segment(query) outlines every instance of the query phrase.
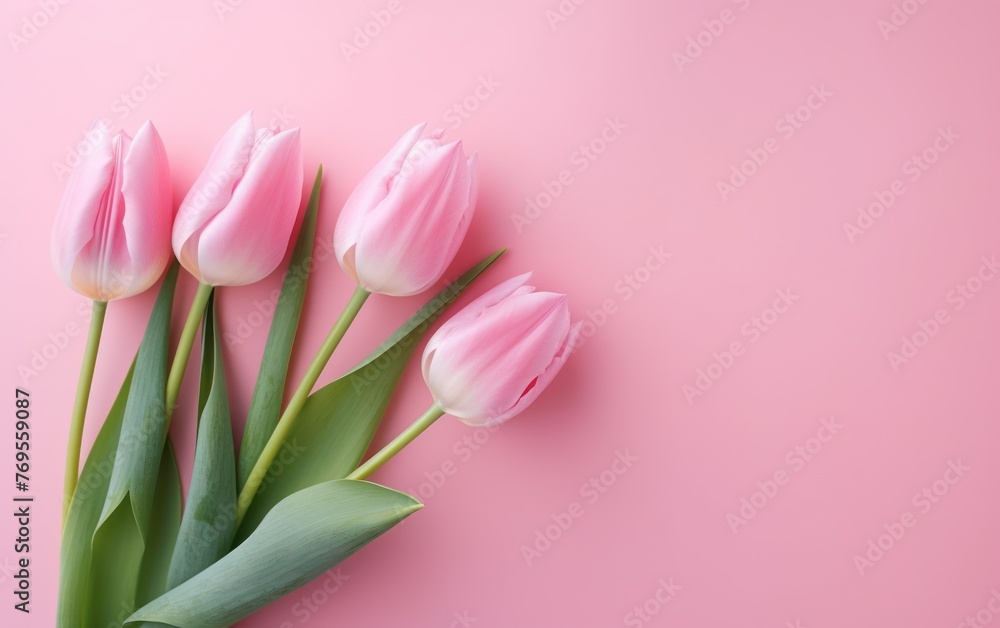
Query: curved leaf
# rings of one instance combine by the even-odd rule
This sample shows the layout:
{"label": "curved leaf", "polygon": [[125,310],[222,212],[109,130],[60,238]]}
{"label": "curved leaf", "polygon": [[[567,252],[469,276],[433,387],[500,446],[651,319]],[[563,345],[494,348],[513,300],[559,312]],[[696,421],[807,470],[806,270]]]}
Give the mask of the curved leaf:
{"label": "curved leaf", "polygon": [[[94,537],[108,496],[120,446],[134,447],[138,436],[123,437],[123,425],[135,383],[139,359],[137,355],[86,459],[77,489],[73,496],[64,529],[60,558],[60,591],[57,612],[57,625],[68,627],[90,625],[87,613],[95,597],[101,596],[106,584],[93,578],[95,574],[114,572],[114,560],[120,548],[112,546],[109,553],[94,555]],[[155,476],[152,519],[154,523],[148,532],[152,548],[145,558],[127,543],[123,543],[122,551],[127,557],[122,564],[132,564],[135,571],[129,586],[147,599],[161,593],[172,544],[180,519],[180,484],[172,449],[167,442],[165,455],[155,454],[160,460]],[[146,339],[152,329],[162,329],[165,319],[168,325],[174,284],[169,272],[154,306],[142,345],[148,346]],[[110,612],[119,623],[131,612],[130,603]]]}
{"label": "curved leaf", "polygon": [[274,312],[263,354],[261,365],[250,404],[238,458],[238,489],[242,489],[254,466],[276,426],[280,415],[289,362],[303,305],[312,258],[322,178],[322,165],[317,172],[308,205]]}
{"label": "curved leaf", "polygon": [[[141,606],[161,595],[166,591],[166,579],[181,520],[182,501],[180,480],[175,455],[168,435],[166,443],[161,459],[147,545],[143,554],[136,596],[136,606]],[[150,623],[142,623],[140,628],[162,628],[162,624]]]}
{"label": "curved leaf", "polygon": [[201,571],[224,555],[230,546],[235,526],[237,490],[234,445],[225,374],[216,321],[213,298],[206,309],[203,332],[202,386],[208,388],[199,392],[205,400],[199,420],[194,465],[187,501],[167,579],[167,589],[172,589]]}
{"label": "curved leaf", "polygon": [[104,626],[121,622],[134,609],[144,548],[147,544],[161,458],[165,442],[165,396],[171,311],[179,266],[175,262],[165,276],[136,357],[135,368],[125,405],[120,434],[103,510],[93,536],[93,557],[90,564],[89,585],[84,608],[85,626]]}
{"label": "curved leaf", "polygon": [[178,468],[172,445],[168,437],[161,459],[157,482],[148,543],[143,554],[135,604],[142,605],[163,594],[166,590],[167,575],[181,522],[182,503],[181,486]]}
{"label": "curved leaf", "polygon": [[133,379],[123,421],[121,436],[101,521],[107,520],[127,497],[133,506],[133,514],[140,536],[144,536],[148,528],[160,459],[166,437],[164,416],[171,312],[179,265],[175,262],[167,272],[136,357],[136,375]]}
{"label": "curved leaf", "polygon": [[69,627],[83,625],[83,615],[92,558],[92,537],[100,516],[106,496],[117,449],[126,402],[134,370],[134,361],[88,455],[69,509],[64,529],[60,557],[60,589],[57,610],[57,626]]}
{"label": "curved leaf", "polygon": [[[62,543],[60,565],[60,591],[57,613],[57,626],[83,626],[84,604],[88,590],[92,551],[92,539],[106,496],[120,433],[125,404],[133,372],[131,367],[122,387],[100,431],[84,466],[79,485],[70,508]],[[150,532],[150,549],[143,555],[136,602],[142,605],[165,592],[166,574],[180,522],[181,504],[180,480],[172,447],[168,438],[162,457]]]}
{"label": "curved leaf", "polygon": [[319,484],[295,493],[279,503],[245,542],[207,569],[137,611],[127,622],[152,621],[184,628],[212,628],[228,626],[319,576],[420,508],[421,504],[408,495],[365,481],[337,480]]}
{"label": "curved leaf", "polygon": [[432,323],[459,294],[504,252],[499,251],[475,266],[433,298],[419,310],[377,349],[347,374],[314,392],[308,399],[285,443],[283,449],[272,464],[256,495],[236,536],[237,543],[246,538],[274,505],[290,494],[321,482],[343,478],[357,467],[368,448],[411,354]]}

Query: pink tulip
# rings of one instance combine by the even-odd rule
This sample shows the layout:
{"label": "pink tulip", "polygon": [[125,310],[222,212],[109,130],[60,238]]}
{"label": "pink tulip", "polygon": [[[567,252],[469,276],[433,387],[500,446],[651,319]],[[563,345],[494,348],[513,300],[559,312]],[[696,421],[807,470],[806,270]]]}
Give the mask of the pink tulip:
{"label": "pink tulip", "polygon": [[477,157],[466,158],[460,140],[442,146],[442,130],[421,138],[425,125],[421,123],[409,131],[359,184],[347,201],[339,217],[334,236],[335,251],[341,267],[367,291],[394,296],[407,296],[426,290],[439,280],[453,259],[466,233],[473,214],[477,195]]}
{"label": "pink tulip", "polygon": [[172,214],[172,196],[169,167],[164,146],[154,126],[148,120],[138,131],[134,139],[122,131],[112,135],[102,122],[95,123],[88,137],[94,138],[93,148],[80,162],[71,176],[56,217],[52,238],[52,260],[57,273],[67,285],[90,298],[102,302],[137,294],[149,288],[160,276],[171,258],[169,236]]}
{"label": "pink tulip", "polygon": [[255,129],[251,110],[243,115],[228,131],[213,151],[206,166],[181,204],[173,229],[173,249],[181,264],[203,284],[215,286],[237,286],[257,282],[273,272],[284,256],[298,215],[302,191],[303,167],[298,128],[282,131],[267,128]]}
{"label": "pink tulip", "polygon": [[430,340],[423,355],[422,373],[437,405],[444,411],[473,426],[490,426],[499,424],[520,413],[546,388],[564,364],[576,341],[581,323],[571,324],[566,295],[547,292],[536,292],[534,287],[527,284],[529,273],[502,283],[471,303],[441,327]]}

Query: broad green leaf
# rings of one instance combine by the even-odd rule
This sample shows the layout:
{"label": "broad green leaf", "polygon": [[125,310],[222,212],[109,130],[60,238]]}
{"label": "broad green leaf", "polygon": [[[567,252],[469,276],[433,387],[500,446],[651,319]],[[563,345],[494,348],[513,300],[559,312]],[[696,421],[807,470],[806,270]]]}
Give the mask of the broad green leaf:
{"label": "broad green leaf", "polygon": [[281,411],[284,390],[290,357],[303,305],[312,258],[322,178],[322,166],[319,166],[307,208],[278,300],[276,304],[248,414],[238,459],[238,488],[241,490],[277,424]]}
{"label": "broad green leaf", "polygon": [[[61,552],[60,575],[60,593],[57,611],[57,627],[83,626],[84,601],[87,594],[92,554],[92,538],[105,500],[119,438],[126,399],[133,372],[131,368],[86,460],[77,490],[72,501],[65,529]],[[144,604],[165,592],[166,573],[180,521],[181,503],[181,487],[173,450],[168,438],[162,459],[150,532],[150,547],[143,557],[137,597],[138,604]]]}
{"label": "broad green leaf", "polygon": [[[136,367],[134,361],[86,459],[77,489],[73,496],[63,534],[60,568],[60,590],[56,625],[70,627],[86,625],[84,615],[88,599],[100,585],[91,579],[93,560],[93,539],[107,496],[122,432],[123,421]],[[180,522],[180,482],[169,441],[159,469],[153,517],[155,524],[150,530],[152,550],[143,561],[138,586],[147,599],[161,592],[174,535]],[[150,325],[159,324],[158,312],[169,311],[169,304],[159,298],[150,319]],[[162,290],[173,291],[173,285],[166,281]]]}
{"label": "broad green leaf", "polygon": [[209,389],[200,393],[205,400],[199,420],[193,471],[186,506],[167,578],[167,590],[172,589],[198,573],[223,556],[230,547],[235,527],[237,490],[234,445],[224,366],[220,345],[214,305],[211,299],[206,310],[203,331],[202,385]]}
{"label": "broad green leaf", "polygon": [[57,626],[68,628],[83,625],[83,617],[92,557],[92,539],[105,501],[121,430],[123,416],[134,369],[133,363],[87,457],[75,492],[72,499],[64,529],[60,557],[60,589],[57,610]]}
{"label": "broad green leaf", "polygon": [[344,478],[357,467],[368,448],[411,354],[432,323],[465,288],[504,252],[499,251],[471,269],[426,304],[369,356],[342,377],[316,391],[309,397],[281,451],[272,464],[237,534],[237,543],[246,538],[274,505],[289,495],[320,482]]}
{"label": "broad green leaf", "polygon": [[[182,504],[181,487],[177,464],[170,440],[169,434],[161,460],[157,484],[148,542],[143,554],[136,596],[136,607],[141,606],[161,595],[166,591],[166,580],[172,554],[180,525]],[[162,628],[163,624],[145,623],[139,624],[139,628]]]}
{"label": "broad green leaf", "polygon": [[352,555],[359,549],[420,508],[421,504],[408,495],[365,481],[337,480],[322,483],[295,493],[279,503],[245,542],[202,572],[142,608],[129,618],[127,622],[150,621],[185,628],[212,628],[228,626],[314,579]]}
{"label": "broad green leaf", "polygon": [[93,535],[93,554],[89,578],[90,584],[84,610],[86,626],[103,626],[122,621],[134,608],[143,552],[149,532],[160,462],[165,442],[165,395],[171,311],[178,270],[176,262],[166,274],[137,354],[134,372],[125,406],[120,435],[103,511]]}
{"label": "broad green leaf", "polygon": [[136,599],[137,606],[144,604],[163,594],[166,590],[167,575],[181,522],[182,503],[181,484],[175,454],[168,436],[161,459],[157,482],[148,543],[143,555]]}

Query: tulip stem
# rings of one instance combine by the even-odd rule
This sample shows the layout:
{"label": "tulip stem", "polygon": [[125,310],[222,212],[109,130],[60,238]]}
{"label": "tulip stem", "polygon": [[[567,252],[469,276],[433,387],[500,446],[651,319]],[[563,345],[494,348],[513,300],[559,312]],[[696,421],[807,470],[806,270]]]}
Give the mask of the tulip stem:
{"label": "tulip stem", "polygon": [[93,300],[92,313],[76,395],[71,418],[69,439],[66,460],[64,488],[63,520],[64,524],[77,483],[84,423],[94,374],[97,355],[107,308],[107,301]]}
{"label": "tulip stem", "polygon": [[359,480],[364,480],[411,442],[445,413],[443,409],[435,403],[419,418],[403,432],[350,474],[346,479]]}
{"label": "tulip stem", "polygon": [[205,283],[200,283],[194,297],[187,319],[183,328],[167,380],[165,403],[166,405],[165,423],[168,428],[173,412],[190,355],[206,307],[214,287]]}
{"label": "tulip stem", "polygon": [[249,475],[239,497],[236,528],[240,526],[257,492],[271,465],[284,443],[313,388],[336,348],[371,293],[358,286],[310,364],[303,378],[289,402]]}

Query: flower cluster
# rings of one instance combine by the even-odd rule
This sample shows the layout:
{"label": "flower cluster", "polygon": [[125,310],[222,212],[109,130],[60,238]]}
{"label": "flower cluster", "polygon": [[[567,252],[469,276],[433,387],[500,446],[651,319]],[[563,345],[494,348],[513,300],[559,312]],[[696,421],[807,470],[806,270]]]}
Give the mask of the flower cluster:
{"label": "flower cluster", "polygon": [[[165,481],[159,460],[169,454],[167,430],[198,330],[203,340],[198,435],[189,499],[177,532],[163,591],[127,621],[178,625],[228,625],[335,564],[420,506],[411,497],[362,481],[441,416],[449,414],[472,426],[495,426],[524,411],[553,380],[576,344],[581,324],[572,324],[566,295],[535,290],[526,273],[495,286],[445,322],[428,341],[422,357],[422,374],[433,401],[424,416],[361,465],[357,464],[372,436],[369,430],[350,466],[327,482],[304,480],[279,503],[264,507],[264,519],[245,520],[277,455],[287,446],[327,362],[370,295],[411,296],[428,290],[440,281],[464,241],[478,200],[478,157],[421,124],[407,131],[354,189],[337,219],[333,240],[337,261],[357,287],[285,406],[282,392],[305,287],[290,287],[288,311],[275,316],[271,335],[258,384],[271,387],[253,405],[236,466],[214,297],[217,288],[253,284],[276,271],[293,241],[311,251],[322,171],[317,176],[305,216],[301,212],[304,173],[300,129],[257,128],[249,111],[223,135],[175,213],[167,152],[156,129],[147,121],[133,137],[95,125],[96,147],[73,171],[55,221],[51,247],[55,271],[68,286],[95,301],[93,318],[71,422],[66,473],[64,576],[59,607],[60,625],[103,625],[110,610],[82,602],[105,584],[76,577],[123,503],[143,539],[149,534],[156,490]],[[106,502],[95,505],[77,490],[81,437],[107,303],[148,290],[167,271],[126,391],[127,402],[112,429],[114,469],[105,481]],[[199,283],[172,360],[166,369],[172,299],[179,266]],[[96,600],[127,592],[115,607],[137,608],[136,586],[98,591]],[[387,405],[390,392],[364,402],[376,421]],[[452,293],[442,303],[432,301],[414,316],[423,321],[447,305]],[[232,573],[264,574],[226,584]],[[280,539],[267,536],[282,516]],[[300,544],[286,551],[275,549],[289,539]],[[115,578],[129,580],[126,560]],[[206,519],[214,522],[210,538],[201,527]],[[474,278],[495,256],[469,274]]]}

